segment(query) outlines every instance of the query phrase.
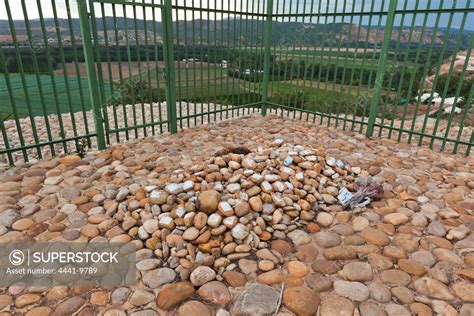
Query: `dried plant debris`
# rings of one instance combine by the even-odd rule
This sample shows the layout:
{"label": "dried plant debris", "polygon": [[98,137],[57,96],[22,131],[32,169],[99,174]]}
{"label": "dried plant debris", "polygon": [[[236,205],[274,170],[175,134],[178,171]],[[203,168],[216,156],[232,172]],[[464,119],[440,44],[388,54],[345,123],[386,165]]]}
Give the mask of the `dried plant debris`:
{"label": "dried plant debris", "polygon": [[362,207],[367,205],[373,200],[378,200],[382,198],[383,194],[383,189],[382,185],[378,183],[371,177],[361,177],[356,180],[354,184],[354,189],[356,192],[352,194],[346,190],[346,191],[341,190],[339,198],[345,209],[349,208],[353,209],[358,207]]}

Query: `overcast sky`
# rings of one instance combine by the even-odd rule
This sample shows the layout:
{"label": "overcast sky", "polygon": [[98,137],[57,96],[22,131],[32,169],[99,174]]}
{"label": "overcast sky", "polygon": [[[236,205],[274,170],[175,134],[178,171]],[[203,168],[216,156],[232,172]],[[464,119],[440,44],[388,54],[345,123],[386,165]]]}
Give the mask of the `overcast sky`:
{"label": "overcast sky", "polygon": [[[338,12],[351,11],[353,7],[356,12],[365,11],[371,11],[372,4],[375,12],[388,10],[389,0],[291,0],[274,0],[274,11],[280,13],[296,12],[309,14],[312,10],[315,14],[312,22],[317,23],[317,12]],[[13,19],[23,19],[24,15],[21,3],[24,1],[29,19],[39,18],[38,4],[40,2],[44,17],[53,17],[52,3],[56,4],[58,18],[67,18],[66,3],[69,1],[71,17],[78,17],[77,10],[77,0],[2,0],[0,4],[0,19],[7,19],[5,3],[9,3]],[[193,2],[197,8],[202,2],[202,7],[229,10],[234,10],[240,12],[251,11],[264,13],[264,0],[173,0],[173,4],[184,5],[192,8]],[[474,0],[420,0],[418,9],[459,8],[474,8]],[[398,9],[403,9],[404,5],[410,10],[415,9],[415,0],[397,0]],[[180,20],[186,19],[191,20],[192,16],[190,11],[179,10],[178,13],[174,12],[174,20],[177,14]],[[463,14],[453,14],[452,28],[459,28]],[[470,13],[467,18],[466,29],[474,30],[474,14]],[[446,27],[450,14],[440,14],[440,27]],[[327,18],[321,17],[320,23],[342,22],[341,18]],[[436,14],[429,14],[427,26],[434,26],[436,19]],[[425,14],[418,14],[415,19],[416,25],[422,25]],[[413,15],[406,15],[403,25],[411,25]],[[137,7],[136,13],[138,19],[143,19],[143,11],[141,7]],[[153,9],[146,9],[146,20],[151,19]],[[111,15],[110,5],[105,4],[105,15]],[[134,17],[132,8],[128,5],[127,16]],[[157,20],[161,20],[160,9],[155,9]],[[365,25],[369,23],[369,19],[366,15],[361,23]],[[374,16],[371,21],[374,26],[378,23],[378,18]],[[401,24],[401,15],[397,15],[396,26]],[[121,5],[117,7],[118,16],[122,15]],[[145,0],[148,3],[154,2],[159,4],[160,0]],[[100,15],[100,6],[96,5],[96,14]],[[229,17],[218,13],[217,19]],[[201,14],[195,11],[195,18],[201,18]],[[351,21],[348,16],[343,20],[347,23]],[[358,16],[352,22],[359,23]],[[207,14],[203,13],[202,18],[207,19]],[[214,13],[209,18],[215,19]],[[134,0],[139,3],[143,0]],[[300,17],[297,21],[303,21]],[[307,18],[304,22],[310,22]],[[431,5],[427,8],[429,1]]]}

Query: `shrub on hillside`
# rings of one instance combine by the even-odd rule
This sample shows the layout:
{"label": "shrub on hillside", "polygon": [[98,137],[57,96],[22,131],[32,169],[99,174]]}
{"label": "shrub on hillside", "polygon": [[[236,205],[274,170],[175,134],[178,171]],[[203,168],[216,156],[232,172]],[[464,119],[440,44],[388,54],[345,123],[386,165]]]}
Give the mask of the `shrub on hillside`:
{"label": "shrub on hillside", "polygon": [[140,75],[135,77],[131,77],[127,79],[122,83],[115,81],[113,83],[116,89],[111,99],[108,103],[108,105],[112,105],[114,106],[124,104],[150,103],[155,102],[162,102],[166,100],[165,90],[162,88],[154,88],[149,86],[148,82],[144,80]]}

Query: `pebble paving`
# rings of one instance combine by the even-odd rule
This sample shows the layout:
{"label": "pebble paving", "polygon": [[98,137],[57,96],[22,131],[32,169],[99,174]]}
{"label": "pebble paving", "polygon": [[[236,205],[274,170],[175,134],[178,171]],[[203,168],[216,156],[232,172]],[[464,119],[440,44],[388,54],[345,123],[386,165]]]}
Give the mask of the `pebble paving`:
{"label": "pebble paving", "polygon": [[[90,151],[82,158],[72,155],[49,158],[32,163],[21,163],[0,173],[0,242],[40,241],[131,242],[137,246],[136,286],[106,289],[83,283],[76,286],[28,287],[19,283],[0,290],[0,315],[221,315],[474,315],[474,196],[474,158],[446,153],[375,137],[371,139],[357,133],[318,126],[311,123],[271,115],[246,117],[185,129],[177,134],[151,137],[112,146],[104,151]],[[383,186],[383,197],[364,207],[344,210],[336,198],[341,187],[353,190],[354,182],[361,177],[371,177]]]}

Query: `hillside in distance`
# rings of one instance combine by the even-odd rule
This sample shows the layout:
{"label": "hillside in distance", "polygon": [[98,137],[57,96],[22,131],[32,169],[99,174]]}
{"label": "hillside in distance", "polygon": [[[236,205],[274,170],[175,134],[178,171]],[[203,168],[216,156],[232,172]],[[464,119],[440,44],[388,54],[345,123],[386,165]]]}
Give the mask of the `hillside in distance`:
{"label": "hillside in distance", "polygon": [[[367,42],[370,46],[381,42],[384,37],[384,27],[375,25],[369,26],[344,23],[315,24],[296,22],[286,22],[274,21],[272,25],[272,45],[279,45],[283,47],[314,46],[327,46],[336,45],[340,40],[345,44],[355,44],[361,42]],[[196,19],[191,21],[178,21],[173,23],[174,32],[175,36],[179,35],[179,43],[230,46],[255,46],[263,44],[264,21],[260,19],[227,19],[214,21],[212,20]],[[399,42],[404,45],[430,45],[433,41],[435,45],[441,45],[447,40],[448,47],[454,47],[459,36],[461,40],[459,48],[464,49],[468,47],[470,37],[474,35],[473,31],[466,30],[459,34],[459,30],[451,28],[448,34],[445,28],[427,28],[416,27],[412,30],[408,27],[398,27],[393,30],[391,37],[393,43]],[[149,39],[153,37],[153,30],[156,30],[158,41],[161,42],[162,26],[161,22],[137,20],[131,19],[106,17],[104,21],[101,17],[95,20],[99,34],[99,39],[104,36],[104,25],[111,41],[113,41],[116,26],[119,33],[122,37],[128,32],[129,36],[135,36],[135,21],[137,25],[139,39],[143,39],[147,33]],[[6,43],[11,42],[11,34],[9,25],[7,20],[0,20],[0,42]],[[27,31],[23,21],[17,20],[14,23],[18,41],[27,41]],[[70,39],[71,31],[70,26],[67,20],[59,19],[58,24],[62,39]],[[53,40],[57,39],[55,23],[53,19],[47,18],[45,21],[47,37]],[[42,38],[43,35],[40,20],[30,20],[31,29],[34,38]],[[72,19],[70,24],[75,38],[80,39],[79,19]]]}

